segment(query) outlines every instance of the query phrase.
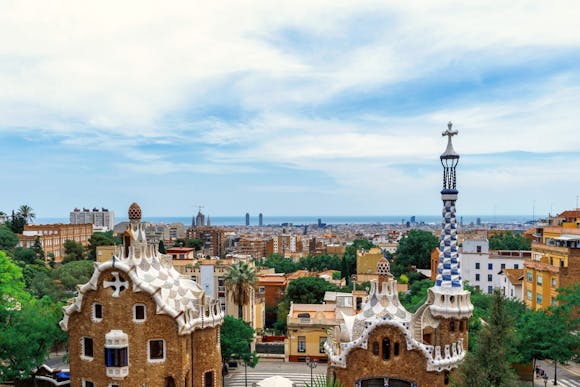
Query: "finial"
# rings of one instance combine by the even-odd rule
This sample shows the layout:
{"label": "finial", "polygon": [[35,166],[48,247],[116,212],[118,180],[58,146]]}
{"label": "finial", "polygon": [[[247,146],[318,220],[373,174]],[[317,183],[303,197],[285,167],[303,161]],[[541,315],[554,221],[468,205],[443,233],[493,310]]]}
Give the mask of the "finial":
{"label": "finial", "polygon": [[451,130],[452,126],[453,125],[451,121],[449,121],[447,127],[448,125],[448,129]]}

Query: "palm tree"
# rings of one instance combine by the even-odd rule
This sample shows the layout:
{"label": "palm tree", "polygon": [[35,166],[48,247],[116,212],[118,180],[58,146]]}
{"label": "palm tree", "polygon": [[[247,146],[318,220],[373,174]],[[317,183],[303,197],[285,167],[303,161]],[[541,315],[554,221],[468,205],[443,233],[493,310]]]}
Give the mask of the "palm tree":
{"label": "palm tree", "polygon": [[36,216],[31,207],[27,205],[21,205],[18,210],[18,215],[25,219],[25,221],[28,225],[28,223],[33,221],[33,220]]}
{"label": "palm tree", "polygon": [[250,303],[252,295],[253,286],[256,281],[255,269],[247,263],[243,261],[239,261],[231,266],[226,267],[227,272],[224,277],[224,281],[228,292],[232,294],[233,301],[238,305],[238,317],[243,320],[243,306]]}

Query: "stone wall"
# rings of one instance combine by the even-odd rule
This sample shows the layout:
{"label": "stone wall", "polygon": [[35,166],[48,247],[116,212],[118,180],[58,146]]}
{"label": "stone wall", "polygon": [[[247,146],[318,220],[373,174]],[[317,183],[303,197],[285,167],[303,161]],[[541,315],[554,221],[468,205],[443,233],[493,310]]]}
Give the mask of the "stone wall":
{"label": "stone wall", "polygon": [[213,372],[213,387],[222,387],[222,364],[220,346],[218,337],[220,327],[214,328],[206,328],[202,330],[195,330],[191,336],[193,345],[193,363],[192,367],[194,371],[193,387],[206,387],[206,376],[208,372]]}

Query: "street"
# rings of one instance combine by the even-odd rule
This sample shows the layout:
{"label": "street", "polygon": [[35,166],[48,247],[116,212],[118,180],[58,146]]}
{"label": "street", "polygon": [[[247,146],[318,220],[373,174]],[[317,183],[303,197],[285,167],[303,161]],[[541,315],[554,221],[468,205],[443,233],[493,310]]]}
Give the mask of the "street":
{"label": "street", "polygon": [[[558,365],[557,370],[557,385],[567,387],[580,387],[580,366],[571,362],[565,367]],[[537,361],[537,365],[545,371],[548,377],[547,383],[544,383],[544,379],[540,378],[534,378],[534,385],[538,387],[550,386],[554,386],[554,365],[552,361],[544,360]]]}
{"label": "street", "polygon": [[[291,363],[262,359],[254,369],[248,367],[247,372],[247,386],[251,387],[253,383],[257,382],[275,375],[282,376],[291,380],[298,386],[303,386],[307,383],[310,384],[310,370],[305,363]],[[224,387],[245,387],[245,379],[244,366],[240,365],[237,369],[230,368],[229,374],[224,377]],[[327,364],[319,364],[312,370],[312,374],[314,381],[318,377],[326,375]]]}

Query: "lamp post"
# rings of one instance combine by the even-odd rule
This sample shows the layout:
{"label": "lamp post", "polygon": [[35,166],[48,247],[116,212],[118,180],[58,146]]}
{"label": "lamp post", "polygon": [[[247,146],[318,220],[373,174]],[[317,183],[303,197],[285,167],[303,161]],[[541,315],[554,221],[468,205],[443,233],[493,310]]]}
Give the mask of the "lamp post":
{"label": "lamp post", "polygon": [[306,364],[310,369],[311,382],[310,387],[313,387],[313,369],[317,367],[318,360],[315,358],[312,363],[309,356],[307,356],[306,359]]}
{"label": "lamp post", "polygon": [[558,361],[554,360],[554,380],[553,385],[558,385],[557,380],[557,362]]}

